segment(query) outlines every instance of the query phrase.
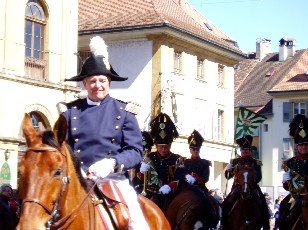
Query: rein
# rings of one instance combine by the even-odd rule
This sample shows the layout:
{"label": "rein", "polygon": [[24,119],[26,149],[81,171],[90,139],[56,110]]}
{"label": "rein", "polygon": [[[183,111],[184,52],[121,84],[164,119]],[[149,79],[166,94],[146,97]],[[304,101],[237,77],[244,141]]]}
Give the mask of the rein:
{"label": "rein", "polygon": [[[94,184],[90,190],[84,198],[80,205],[73,210],[68,214],[56,222],[54,222],[56,217],[58,217],[59,208],[58,208],[62,198],[63,192],[67,191],[66,190],[66,185],[70,183],[70,177],[68,176],[67,163],[67,155],[61,152],[60,149],[55,148],[50,146],[39,146],[35,147],[29,147],[26,151],[26,152],[30,151],[39,152],[45,152],[47,151],[56,152],[58,151],[61,155],[65,157],[66,161],[66,164],[64,164],[64,177],[63,175],[62,180],[59,197],[52,210],[48,208],[49,207],[37,199],[35,198],[27,198],[23,200],[22,205],[23,205],[28,202],[33,203],[35,203],[41,206],[50,216],[49,220],[47,222],[46,226],[46,230],[50,230],[51,227],[57,227],[55,228],[59,230],[61,229],[65,229],[77,218],[80,213],[81,209],[83,208],[86,203],[86,202],[93,192],[95,185],[96,187],[97,181]],[[92,229],[91,219],[91,213],[89,210],[90,216],[90,229]],[[93,201],[93,205],[95,205]],[[71,218],[69,222],[68,220]],[[73,216],[72,218],[70,217]]]}

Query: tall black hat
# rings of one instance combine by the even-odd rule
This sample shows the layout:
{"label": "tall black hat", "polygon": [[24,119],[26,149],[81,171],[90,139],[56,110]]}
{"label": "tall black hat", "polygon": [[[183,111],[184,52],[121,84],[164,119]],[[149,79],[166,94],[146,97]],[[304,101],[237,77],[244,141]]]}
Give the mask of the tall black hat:
{"label": "tall black hat", "polygon": [[295,144],[301,144],[308,143],[308,121],[307,117],[301,114],[299,114],[294,117],[294,119],[290,122],[289,129],[289,133],[294,139]]}
{"label": "tall black hat", "polygon": [[194,130],[188,138],[188,141],[189,147],[201,148],[202,144],[204,140],[204,139],[198,131]]}
{"label": "tall black hat", "polygon": [[159,114],[150,123],[151,128],[150,133],[150,135],[153,139],[155,144],[169,144],[173,142],[173,140],[179,136],[177,129],[170,117],[166,114],[165,113],[161,113]]}
{"label": "tall black hat", "polygon": [[90,76],[99,75],[103,75],[107,76],[111,78],[111,81],[124,81],[128,79],[124,77],[120,77],[114,70],[110,64],[108,60],[108,55],[107,46],[102,38],[98,36],[96,36],[91,39],[90,44],[91,55],[85,61],[82,67],[81,71],[78,75],[73,77],[69,79],[65,79],[65,81],[81,81],[85,78]]}
{"label": "tall black hat", "polygon": [[243,137],[236,140],[236,142],[239,146],[240,148],[245,149],[251,149],[253,138],[251,135],[245,135],[247,136],[243,136]]}
{"label": "tall black hat", "polygon": [[150,135],[149,132],[145,131],[143,131],[141,132],[142,136],[142,143],[144,151],[146,149],[150,151],[151,151],[151,149],[153,145],[153,140]]}

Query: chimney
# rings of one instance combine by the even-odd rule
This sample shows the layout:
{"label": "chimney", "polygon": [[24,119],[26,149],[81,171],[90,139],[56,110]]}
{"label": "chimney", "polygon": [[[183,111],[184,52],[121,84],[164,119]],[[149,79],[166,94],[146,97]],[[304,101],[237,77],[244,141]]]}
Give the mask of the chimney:
{"label": "chimney", "polygon": [[258,38],[256,41],[256,57],[254,58],[261,60],[267,55],[265,54],[271,53],[272,51],[271,40],[263,38],[264,39]]}
{"label": "chimney", "polygon": [[280,43],[279,48],[279,61],[284,61],[289,57],[293,57],[295,53],[296,41],[296,39],[290,38],[283,38],[278,42]]}

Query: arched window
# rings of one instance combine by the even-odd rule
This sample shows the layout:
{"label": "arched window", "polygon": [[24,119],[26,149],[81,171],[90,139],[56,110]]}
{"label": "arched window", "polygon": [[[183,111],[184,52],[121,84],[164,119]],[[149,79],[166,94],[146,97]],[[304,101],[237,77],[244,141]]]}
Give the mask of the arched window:
{"label": "arched window", "polygon": [[38,1],[36,0],[29,0],[26,7],[26,20],[25,33],[26,55],[28,57],[33,57],[37,59],[43,59],[44,47],[44,28],[46,24],[46,20],[44,11],[42,7]]}
{"label": "arched window", "polygon": [[37,112],[34,111],[30,113],[30,114],[32,121],[33,126],[37,131],[41,131],[47,129],[45,128],[49,128],[48,126],[50,125],[46,124],[42,116]]}
{"label": "arched window", "polygon": [[25,62],[25,70],[26,76],[33,79],[42,80],[47,81],[47,74],[46,72],[47,68],[47,64],[44,58],[44,42],[45,36],[44,36],[46,28],[47,23],[46,19],[46,15],[42,6],[38,0],[28,0],[26,7],[25,14],[25,57],[26,55]]}

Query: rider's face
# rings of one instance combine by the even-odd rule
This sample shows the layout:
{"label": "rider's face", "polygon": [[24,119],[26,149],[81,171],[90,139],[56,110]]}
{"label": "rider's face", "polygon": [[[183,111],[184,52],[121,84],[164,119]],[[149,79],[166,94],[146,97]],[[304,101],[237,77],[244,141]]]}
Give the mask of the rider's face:
{"label": "rider's face", "polygon": [[249,157],[250,156],[251,157],[252,156],[252,152],[251,149],[243,148],[241,148],[241,156],[244,157]]}
{"label": "rider's face", "polygon": [[301,154],[304,159],[308,159],[308,143],[302,143],[304,144],[300,144],[296,145],[296,150]]}
{"label": "rider's face", "polygon": [[157,150],[161,157],[166,157],[171,154],[170,148],[171,150],[171,144],[157,144],[156,146]]}

